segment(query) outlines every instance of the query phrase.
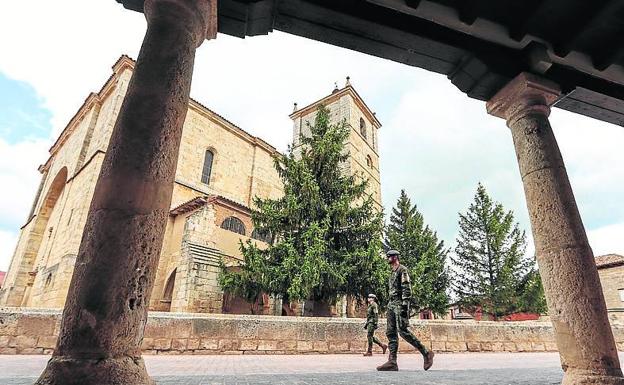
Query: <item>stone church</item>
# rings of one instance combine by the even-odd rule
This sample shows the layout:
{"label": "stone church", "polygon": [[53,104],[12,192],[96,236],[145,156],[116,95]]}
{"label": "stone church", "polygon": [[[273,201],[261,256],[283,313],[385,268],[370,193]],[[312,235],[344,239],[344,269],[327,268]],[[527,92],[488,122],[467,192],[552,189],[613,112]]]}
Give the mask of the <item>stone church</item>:
{"label": "stone church", "polygon": [[[240,262],[239,241],[251,240],[262,246],[265,239],[264,235],[254,230],[251,218],[254,197],[275,198],[282,194],[281,182],[273,165],[274,156],[279,154],[275,148],[260,138],[255,137],[197,101],[191,99],[183,130],[170,213],[168,220],[150,305],[150,310],[183,312],[248,313],[251,305],[221,290],[217,281],[220,260],[235,269]],[[0,306],[59,308],[64,305],[94,189],[115,122],[134,68],[134,61],[124,54],[113,66],[113,72],[100,91],[89,95],[50,149],[49,159],[39,168],[42,178],[27,220],[23,227],[4,283],[0,292]],[[378,133],[381,124],[347,79],[345,86],[307,106],[296,110],[289,116],[293,121],[293,143],[296,149],[299,133],[305,134],[306,122],[313,121],[318,105],[322,104],[329,108],[333,122],[345,119],[352,128],[347,145],[350,155],[344,170],[369,179],[369,192],[381,209]],[[263,314],[282,314],[281,304],[265,296],[257,305]]]}

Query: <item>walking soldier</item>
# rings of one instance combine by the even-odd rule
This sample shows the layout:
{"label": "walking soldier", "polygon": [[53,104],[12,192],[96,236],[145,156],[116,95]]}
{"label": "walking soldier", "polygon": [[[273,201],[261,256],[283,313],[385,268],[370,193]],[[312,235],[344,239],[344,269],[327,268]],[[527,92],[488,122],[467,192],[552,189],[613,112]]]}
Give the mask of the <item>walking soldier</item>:
{"label": "walking soldier", "polygon": [[382,343],[379,339],[375,337],[374,333],[378,326],[379,313],[378,306],[376,302],[377,298],[375,294],[369,294],[368,298],[367,319],[364,328],[367,332],[367,336],[368,344],[367,352],[362,355],[367,356],[372,356],[372,352],[373,344],[374,343],[381,347],[383,352],[382,354],[385,354],[388,346]]}
{"label": "walking soldier", "polygon": [[433,351],[428,351],[416,337],[408,328],[409,324],[409,307],[411,296],[411,286],[409,274],[407,268],[399,263],[399,252],[395,250],[391,250],[387,252],[387,261],[392,267],[392,272],[389,279],[389,302],[387,310],[387,329],[386,333],[388,338],[389,352],[389,357],[387,362],[376,368],[380,371],[397,371],[398,335],[418,350],[424,356],[424,370],[428,370],[432,366],[434,354]]}

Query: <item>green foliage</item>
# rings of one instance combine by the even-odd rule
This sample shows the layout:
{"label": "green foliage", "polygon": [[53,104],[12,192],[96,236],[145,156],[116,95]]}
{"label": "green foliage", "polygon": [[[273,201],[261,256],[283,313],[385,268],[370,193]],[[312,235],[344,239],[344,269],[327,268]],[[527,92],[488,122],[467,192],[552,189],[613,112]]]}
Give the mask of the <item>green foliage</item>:
{"label": "green foliage", "polygon": [[449,287],[449,276],[445,265],[448,249],[444,249],[444,242],[438,239],[437,234],[424,224],[423,216],[417,209],[416,205],[412,205],[404,190],[402,190],[396,206],[392,211],[389,224],[386,229],[384,242],[387,249],[395,249],[399,251],[401,263],[409,269],[412,282],[412,309],[431,310],[436,314],[441,315],[445,313],[449,304],[449,297],[447,291]]}
{"label": "green foliage", "polygon": [[519,291],[520,295],[518,306],[519,311],[530,312],[532,313],[543,314],[547,312],[547,306],[543,287],[539,273],[537,270],[533,269],[525,276],[521,282]]}
{"label": "green foliage", "polygon": [[532,311],[544,309],[543,290],[534,266],[534,260],[525,256],[526,236],[524,231],[520,231],[518,223],[514,223],[513,211],[506,212],[501,204],[493,202],[483,186],[479,183],[474,200],[465,214],[459,214],[459,224],[460,230],[454,257],[451,258],[456,267],[456,278],[452,284],[462,306],[469,308],[481,307],[483,311],[497,317],[520,311]]}
{"label": "green foliage", "polygon": [[300,136],[299,154],[291,147],[287,154],[276,158],[275,167],[284,185],[284,196],[278,199],[263,199],[256,197],[254,201],[257,208],[252,217],[255,228],[271,234],[273,240],[267,249],[262,249],[250,242],[241,245],[244,262],[239,271],[221,270],[220,283],[223,288],[240,294],[249,299],[255,299],[262,292],[280,296],[287,301],[310,299],[333,303],[341,295],[352,295],[362,302],[367,294],[385,287],[387,270],[385,261],[380,254],[382,223],[381,214],[375,209],[373,199],[366,191],[367,181],[342,173],[341,166],[349,159],[345,144],[351,128],[344,121],[337,124],[331,124],[328,109],[319,107],[314,125],[308,125],[310,136]]}

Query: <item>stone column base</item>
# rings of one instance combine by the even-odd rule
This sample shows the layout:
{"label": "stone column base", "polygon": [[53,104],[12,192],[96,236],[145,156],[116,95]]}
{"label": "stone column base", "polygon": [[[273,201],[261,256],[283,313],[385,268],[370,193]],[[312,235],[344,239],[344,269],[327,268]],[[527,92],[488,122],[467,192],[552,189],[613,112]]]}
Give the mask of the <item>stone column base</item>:
{"label": "stone column base", "polygon": [[621,375],[606,375],[598,373],[592,373],[591,371],[581,370],[573,370],[569,369],[565,372],[562,385],[624,385],[624,377]]}
{"label": "stone column base", "polygon": [[129,357],[98,359],[82,359],[68,358],[61,356],[55,357],[50,359],[45,370],[34,385],[155,385],[155,383],[148,375],[142,358],[138,357]]}

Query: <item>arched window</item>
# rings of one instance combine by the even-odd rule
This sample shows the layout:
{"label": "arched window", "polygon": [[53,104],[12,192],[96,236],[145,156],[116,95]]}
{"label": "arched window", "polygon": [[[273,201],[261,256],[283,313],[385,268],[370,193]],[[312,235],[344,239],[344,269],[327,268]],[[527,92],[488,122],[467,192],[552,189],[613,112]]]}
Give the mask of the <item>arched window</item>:
{"label": "arched window", "polygon": [[373,168],[373,163],[372,159],[370,155],[367,155],[366,160],[367,165],[369,168]]}
{"label": "arched window", "polygon": [[366,124],[363,118],[360,118],[360,132],[362,136],[366,139],[367,138],[366,125]]}
{"label": "arched window", "polygon": [[245,235],[246,231],[243,222],[239,219],[233,216],[230,216],[225,219],[221,224],[221,228],[237,233],[243,235]]}
{"label": "arched window", "polygon": [[211,172],[214,155],[210,150],[206,150],[202,172],[201,181],[202,183],[209,184],[211,175]]}
{"label": "arched window", "polygon": [[271,241],[271,235],[269,231],[264,230],[254,229],[251,236],[252,238],[266,243],[270,243]]}

